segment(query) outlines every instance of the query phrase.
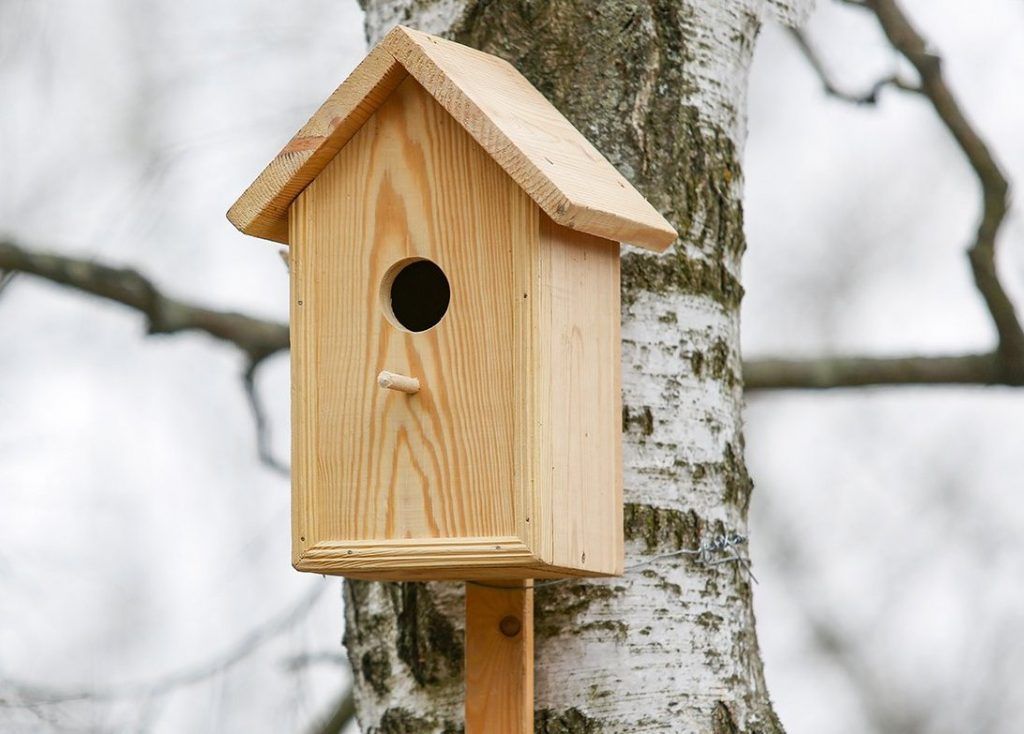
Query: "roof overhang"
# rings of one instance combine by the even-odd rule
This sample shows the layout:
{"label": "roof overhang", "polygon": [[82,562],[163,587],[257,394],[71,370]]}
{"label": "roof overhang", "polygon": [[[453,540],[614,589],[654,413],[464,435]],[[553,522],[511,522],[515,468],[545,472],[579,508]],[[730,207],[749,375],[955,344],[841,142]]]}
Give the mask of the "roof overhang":
{"label": "roof overhang", "polygon": [[464,128],[553,221],[572,229],[661,252],[677,238],[677,233],[664,217],[623,177],[578,130],[511,65],[499,57],[398,25],[376,46],[263,171],[228,211],[228,219],[245,234],[288,244],[288,209],[291,203],[344,146],[404,79],[411,75]]}

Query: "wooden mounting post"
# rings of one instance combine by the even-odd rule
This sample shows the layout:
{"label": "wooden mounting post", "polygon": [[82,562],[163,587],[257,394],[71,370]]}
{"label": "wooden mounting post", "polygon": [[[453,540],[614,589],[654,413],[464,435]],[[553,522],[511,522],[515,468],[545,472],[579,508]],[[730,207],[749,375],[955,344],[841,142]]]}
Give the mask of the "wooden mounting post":
{"label": "wooden mounting post", "polygon": [[534,673],[533,600],[532,579],[518,580],[481,581],[485,586],[470,582],[466,587],[465,675],[466,689],[465,706],[466,734],[533,734],[533,677]]}

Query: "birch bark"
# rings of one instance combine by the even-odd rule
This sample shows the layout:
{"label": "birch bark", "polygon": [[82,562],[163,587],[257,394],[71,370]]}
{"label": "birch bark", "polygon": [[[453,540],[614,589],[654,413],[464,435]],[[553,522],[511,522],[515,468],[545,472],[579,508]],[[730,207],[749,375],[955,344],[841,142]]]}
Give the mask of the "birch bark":
{"label": "birch bark", "polygon": [[[809,8],[808,0],[502,0],[362,0],[371,44],[398,22],[439,34],[509,59],[660,209],[682,234],[677,247],[661,258],[630,250],[623,253],[623,407],[627,567],[655,555],[694,547],[723,530],[745,534],[751,483],[743,462],[739,344],[740,261],[744,248],[741,193],[747,74],[760,25],[769,13],[795,24]],[[536,732],[550,734],[622,732],[781,733],[767,695],[755,631],[749,579],[734,563],[707,568],[688,556],[660,559],[617,580],[547,587],[536,592]],[[462,730],[462,589],[460,584],[382,584],[346,583],[346,645],[355,672],[358,716],[363,732],[380,734],[454,732]]]}

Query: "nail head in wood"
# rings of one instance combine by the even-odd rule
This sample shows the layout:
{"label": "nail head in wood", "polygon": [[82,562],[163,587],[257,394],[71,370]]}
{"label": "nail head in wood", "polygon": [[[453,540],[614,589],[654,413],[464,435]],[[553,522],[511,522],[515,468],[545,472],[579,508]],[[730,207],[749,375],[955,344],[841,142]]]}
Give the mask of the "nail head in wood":
{"label": "nail head in wood", "polygon": [[386,371],[381,371],[377,378],[378,383],[382,388],[394,390],[409,394],[416,394],[420,389],[420,383],[418,379]]}

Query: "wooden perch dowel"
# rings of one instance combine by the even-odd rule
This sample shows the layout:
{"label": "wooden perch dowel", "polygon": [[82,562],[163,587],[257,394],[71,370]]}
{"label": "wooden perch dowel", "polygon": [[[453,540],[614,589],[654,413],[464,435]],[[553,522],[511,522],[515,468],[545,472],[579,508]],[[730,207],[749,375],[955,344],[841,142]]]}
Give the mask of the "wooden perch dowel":
{"label": "wooden perch dowel", "polygon": [[386,371],[381,371],[377,378],[378,384],[383,388],[390,389],[410,394],[416,394],[420,389],[420,384],[418,379]]}

